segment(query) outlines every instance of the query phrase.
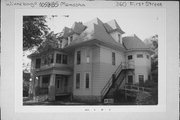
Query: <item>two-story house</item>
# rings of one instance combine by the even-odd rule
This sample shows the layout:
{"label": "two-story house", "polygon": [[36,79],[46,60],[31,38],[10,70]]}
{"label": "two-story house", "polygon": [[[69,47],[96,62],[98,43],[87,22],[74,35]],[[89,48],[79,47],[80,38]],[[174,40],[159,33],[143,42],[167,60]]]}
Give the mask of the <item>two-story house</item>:
{"label": "two-story house", "polygon": [[115,20],[103,23],[100,19],[96,18],[86,23],[75,22],[71,28],[65,27],[61,33],[60,37],[57,40],[57,47],[52,47],[46,46],[43,50],[33,53],[28,57],[32,59],[31,70],[33,87],[35,95],[35,88],[38,86],[47,90],[49,100],[55,100],[56,96],[60,95],[71,94],[75,100],[86,101],[95,101],[99,102],[103,100],[111,91],[114,87],[112,86],[121,87],[126,83],[131,84],[140,84],[149,79],[150,75],[151,65],[151,55],[153,51],[144,44],[136,35],[127,37],[122,37],[123,31]]}

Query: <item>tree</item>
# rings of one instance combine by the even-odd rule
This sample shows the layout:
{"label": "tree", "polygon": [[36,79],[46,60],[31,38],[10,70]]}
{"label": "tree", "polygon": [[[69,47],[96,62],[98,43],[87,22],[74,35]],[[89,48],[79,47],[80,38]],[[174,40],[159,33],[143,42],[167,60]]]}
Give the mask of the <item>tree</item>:
{"label": "tree", "polygon": [[156,35],[152,37],[152,41],[154,53],[151,58],[152,64],[151,73],[152,71],[152,77],[155,82],[158,82],[158,35]]}
{"label": "tree", "polygon": [[42,42],[37,49],[38,52],[39,50],[39,52],[48,46],[52,48],[58,48],[58,43],[59,45],[58,41],[59,41],[57,37],[57,34],[54,34],[54,32],[51,32],[44,36],[45,38],[44,42],[43,40]]}
{"label": "tree", "polygon": [[154,52],[151,56],[151,80],[147,80],[144,85],[146,86],[144,87],[150,87],[152,89],[151,94],[152,97],[147,101],[150,104],[158,104],[158,36],[157,34],[145,40],[146,45],[148,45]]}
{"label": "tree", "polygon": [[44,35],[46,35],[48,33],[49,29],[47,25],[46,24],[46,16],[23,16],[23,50],[27,50],[27,49],[35,47],[33,46],[38,46],[43,40]]}
{"label": "tree", "polygon": [[33,52],[36,47],[34,46],[39,46],[43,40],[45,35],[48,33],[49,29],[47,25],[46,24],[46,16],[23,16],[23,96],[28,96],[29,87],[30,71],[30,61],[27,57],[27,55]]}
{"label": "tree", "polygon": [[155,53],[151,55],[151,66],[152,80],[156,82],[158,82],[158,35],[157,34],[145,40],[145,44],[152,48],[154,52]]}

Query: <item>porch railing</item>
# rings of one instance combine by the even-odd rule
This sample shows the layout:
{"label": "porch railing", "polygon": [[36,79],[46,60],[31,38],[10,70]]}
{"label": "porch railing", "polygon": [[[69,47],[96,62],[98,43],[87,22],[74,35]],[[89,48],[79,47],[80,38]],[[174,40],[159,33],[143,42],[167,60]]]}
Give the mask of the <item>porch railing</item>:
{"label": "porch railing", "polygon": [[152,92],[152,89],[147,87],[143,87],[136,85],[128,85],[126,84],[123,89],[127,91],[138,92]]}

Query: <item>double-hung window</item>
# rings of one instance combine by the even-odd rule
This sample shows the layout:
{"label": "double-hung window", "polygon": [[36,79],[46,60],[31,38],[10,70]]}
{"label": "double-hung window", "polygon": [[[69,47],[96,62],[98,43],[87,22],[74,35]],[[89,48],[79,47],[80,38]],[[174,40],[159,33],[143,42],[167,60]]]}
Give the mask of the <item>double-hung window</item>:
{"label": "double-hung window", "polygon": [[67,64],[68,60],[68,56],[63,54],[56,54],[56,63],[62,64],[60,63],[64,64]]}
{"label": "double-hung window", "polygon": [[63,59],[62,62],[63,64],[67,64],[67,58],[68,60],[67,55],[63,55]]}
{"label": "double-hung window", "polygon": [[81,62],[81,51],[77,51],[77,64],[80,64]]}
{"label": "double-hung window", "polygon": [[56,54],[56,63],[60,63],[61,65],[61,54]]}
{"label": "double-hung window", "polygon": [[80,87],[80,73],[76,73],[76,89],[79,89]]}
{"label": "double-hung window", "polygon": [[85,88],[89,88],[90,82],[90,73],[85,73]]}
{"label": "double-hung window", "polygon": [[41,64],[41,59],[39,57],[37,60],[36,58],[36,63],[35,68],[40,68]]}

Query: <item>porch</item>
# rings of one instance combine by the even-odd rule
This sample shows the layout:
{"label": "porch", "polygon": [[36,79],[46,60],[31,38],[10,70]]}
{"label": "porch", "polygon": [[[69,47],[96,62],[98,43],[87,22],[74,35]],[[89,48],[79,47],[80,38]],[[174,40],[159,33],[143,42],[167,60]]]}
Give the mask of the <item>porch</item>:
{"label": "porch", "polygon": [[57,96],[61,97],[70,96],[72,92],[72,75],[56,74],[49,74],[47,75],[42,75],[38,76],[36,80],[35,81],[35,96],[46,95],[48,96],[48,100],[53,101],[57,98]]}

